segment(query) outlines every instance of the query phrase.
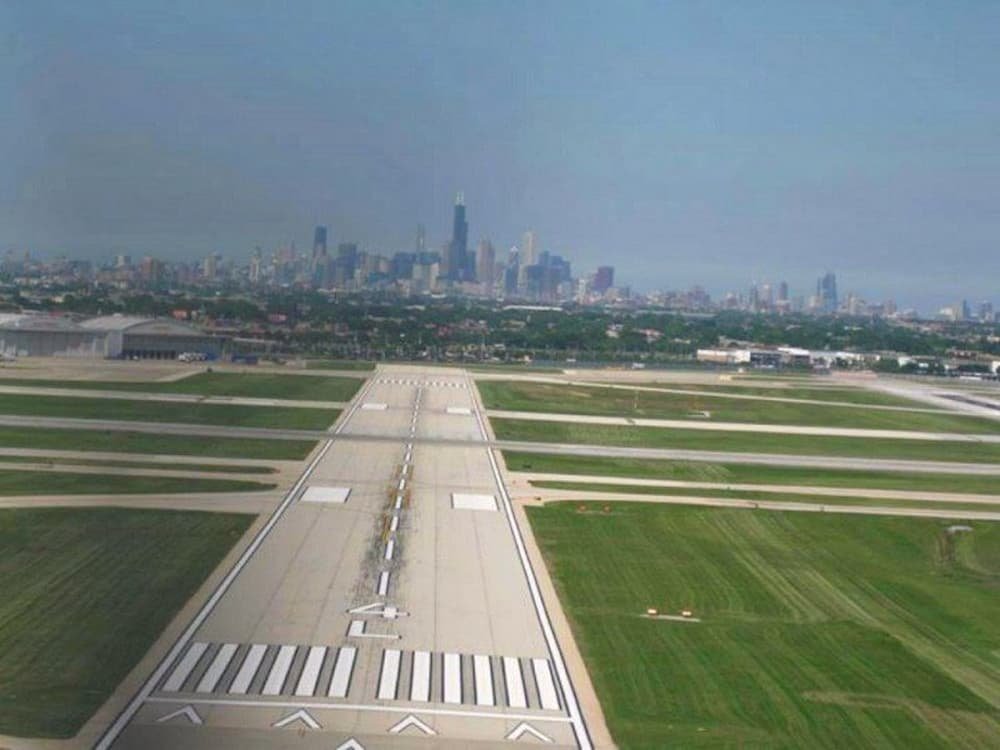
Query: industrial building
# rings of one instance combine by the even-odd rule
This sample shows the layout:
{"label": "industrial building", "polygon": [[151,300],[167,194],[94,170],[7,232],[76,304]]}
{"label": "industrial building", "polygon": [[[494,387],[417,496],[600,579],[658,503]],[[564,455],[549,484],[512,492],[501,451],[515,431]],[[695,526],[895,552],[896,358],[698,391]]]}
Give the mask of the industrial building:
{"label": "industrial building", "polygon": [[0,314],[0,351],[5,356],[23,357],[46,356],[125,359],[174,359],[186,352],[202,354],[211,359],[218,358],[222,352],[224,339],[207,334],[192,326],[175,320],[117,315],[103,316],[78,322],[68,317],[42,314]]}

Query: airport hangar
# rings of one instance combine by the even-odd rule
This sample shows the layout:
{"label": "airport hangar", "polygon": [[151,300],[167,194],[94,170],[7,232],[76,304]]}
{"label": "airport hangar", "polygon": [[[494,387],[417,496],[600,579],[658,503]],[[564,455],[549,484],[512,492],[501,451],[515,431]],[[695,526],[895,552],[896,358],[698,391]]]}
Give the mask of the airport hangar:
{"label": "airport hangar", "polygon": [[183,352],[203,353],[210,359],[218,358],[222,352],[225,339],[207,334],[188,324],[168,318],[157,318],[116,315],[102,316],[77,322],[69,317],[29,313],[0,315],[0,352],[8,356],[23,357],[46,356],[110,359],[175,359]]}

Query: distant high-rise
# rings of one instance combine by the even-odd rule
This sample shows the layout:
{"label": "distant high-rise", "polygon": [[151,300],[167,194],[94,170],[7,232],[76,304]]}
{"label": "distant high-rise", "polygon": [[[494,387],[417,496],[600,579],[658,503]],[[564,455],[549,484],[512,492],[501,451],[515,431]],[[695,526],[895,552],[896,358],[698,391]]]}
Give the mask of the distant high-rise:
{"label": "distant high-rise", "polygon": [[452,236],[448,246],[447,269],[447,277],[454,281],[470,280],[474,270],[470,266],[468,255],[468,224],[466,218],[466,210],[464,202],[464,193],[458,192],[454,208]]}
{"label": "distant high-rise", "polygon": [[789,299],[789,289],[788,285],[786,281],[781,281],[778,286],[778,290],[777,299],[778,302],[787,302]]}
{"label": "distant high-rise", "polygon": [[533,230],[527,230],[523,235],[519,254],[521,266],[526,266],[537,265],[539,260],[535,234]]}
{"label": "distant high-rise", "polygon": [[313,259],[317,259],[319,257],[325,257],[327,254],[327,226],[316,226],[314,233],[313,253],[312,254]]}
{"label": "distant high-rise", "polygon": [[597,269],[594,277],[593,290],[597,293],[602,294],[606,292],[614,286],[614,267],[610,266],[602,266]]}
{"label": "distant high-rise", "polygon": [[416,237],[415,252],[419,255],[423,254],[426,250],[426,231],[423,224],[418,224],[417,227]]}
{"label": "distant high-rise", "polygon": [[479,244],[477,249],[476,266],[476,277],[479,282],[488,286],[492,286],[495,280],[496,255],[495,250],[492,244],[489,240],[483,239]]}
{"label": "distant high-rise", "polygon": [[828,272],[818,280],[816,295],[819,305],[820,311],[829,314],[837,313],[838,308],[838,300],[836,278],[835,273]]}

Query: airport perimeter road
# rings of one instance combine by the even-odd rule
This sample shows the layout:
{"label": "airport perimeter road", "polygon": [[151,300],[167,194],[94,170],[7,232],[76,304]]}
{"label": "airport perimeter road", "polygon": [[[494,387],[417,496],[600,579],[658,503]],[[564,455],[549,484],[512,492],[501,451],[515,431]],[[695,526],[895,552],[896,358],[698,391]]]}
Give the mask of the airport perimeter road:
{"label": "airport perimeter road", "polygon": [[470,380],[459,370],[380,368],[340,419],[336,439],[330,440],[143,686],[99,741],[98,748],[258,748],[283,747],[336,749],[506,747],[522,742],[585,748],[592,746],[566,668],[492,455]]}

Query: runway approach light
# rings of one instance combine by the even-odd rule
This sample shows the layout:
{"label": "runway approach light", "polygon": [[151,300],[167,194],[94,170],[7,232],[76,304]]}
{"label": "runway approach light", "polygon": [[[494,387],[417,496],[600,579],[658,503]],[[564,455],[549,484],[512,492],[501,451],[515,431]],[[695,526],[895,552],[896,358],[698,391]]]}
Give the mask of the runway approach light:
{"label": "runway approach light", "polygon": [[693,612],[690,610],[684,609],[686,610],[682,610],[681,615],[682,617],[689,618],[693,616]]}
{"label": "runway approach light", "polygon": [[655,608],[647,608],[646,613],[646,614],[650,616],[654,616],[658,614],[658,610]]}

